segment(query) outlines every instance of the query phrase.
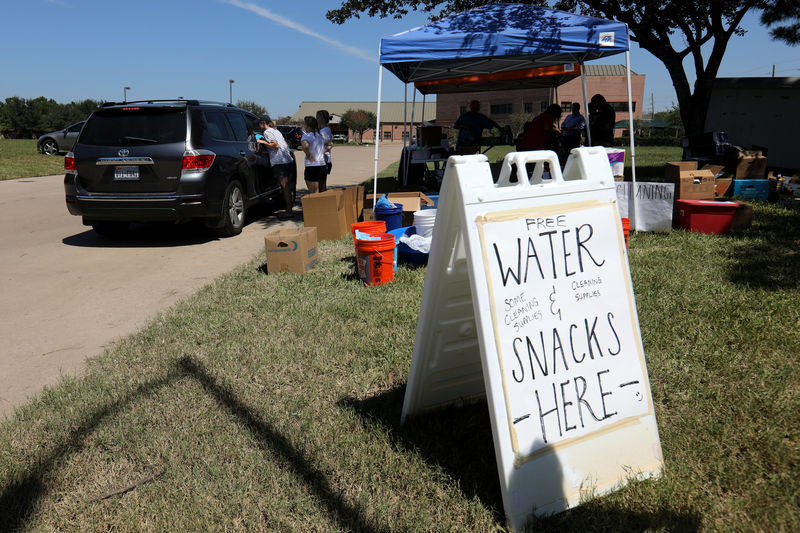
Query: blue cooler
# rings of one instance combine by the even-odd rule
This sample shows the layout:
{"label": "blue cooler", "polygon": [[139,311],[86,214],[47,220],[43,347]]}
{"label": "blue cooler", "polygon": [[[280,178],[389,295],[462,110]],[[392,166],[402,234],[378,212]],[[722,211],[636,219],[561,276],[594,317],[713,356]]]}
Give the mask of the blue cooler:
{"label": "blue cooler", "polygon": [[770,189],[770,180],[766,179],[733,179],[733,196],[748,199],[767,201]]}

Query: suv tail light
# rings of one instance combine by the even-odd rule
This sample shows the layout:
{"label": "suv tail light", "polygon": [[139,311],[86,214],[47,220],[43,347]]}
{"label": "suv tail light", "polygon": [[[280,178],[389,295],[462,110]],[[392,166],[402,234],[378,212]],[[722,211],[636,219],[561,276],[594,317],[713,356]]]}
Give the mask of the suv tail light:
{"label": "suv tail light", "polygon": [[67,174],[77,175],[77,169],[75,160],[73,152],[68,152],[65,156],[64,163],[64,167],[66,175]]}
{"label": "suv tail light", "polygon": [[208,170],[212,165],[215,159],[216,155],[215,153],[207,150],[188,150],[184,152],[182,160],[182,172],[195,172]]}

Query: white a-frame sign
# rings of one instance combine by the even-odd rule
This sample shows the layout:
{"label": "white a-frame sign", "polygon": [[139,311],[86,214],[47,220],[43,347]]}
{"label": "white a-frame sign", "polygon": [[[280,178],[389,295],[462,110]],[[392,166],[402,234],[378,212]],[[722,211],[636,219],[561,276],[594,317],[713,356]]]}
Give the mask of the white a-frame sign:
{"label": "white a-frame sign", "polygon": [[[613,491],[631,478],[658,476],[663,464],[613,178],[604,148],[580,148],[572,151],[562,177],[555,153],[546,151],[513,153],[505,157],[498,182],[494,184],[485,155],[450,157],[441,191],[402,418],[424,410],[485,395],[488,402],[505,512],[511,528],[520,529],[532,514],[546,515],[575,506],[585,497]],[[537,161],[529,180],[513,178],[512,165],[521,170]],[[543,162],[548,162],[552,179],[542,179]]]}

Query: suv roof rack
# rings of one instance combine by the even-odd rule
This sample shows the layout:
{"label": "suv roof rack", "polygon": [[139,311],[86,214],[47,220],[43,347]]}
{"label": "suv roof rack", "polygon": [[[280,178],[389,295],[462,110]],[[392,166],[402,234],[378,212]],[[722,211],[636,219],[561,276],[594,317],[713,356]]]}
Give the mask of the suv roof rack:
{"label": "suv roof rack", "polygon": [[121,102],[105,102],[99,107],[109,107],[121,105],[140,104],[173,103],[188,105],[212,105],[228,107],[235,107],[233,104],[221,102],[191,99],[149,99],[145,100],[140,100]]}

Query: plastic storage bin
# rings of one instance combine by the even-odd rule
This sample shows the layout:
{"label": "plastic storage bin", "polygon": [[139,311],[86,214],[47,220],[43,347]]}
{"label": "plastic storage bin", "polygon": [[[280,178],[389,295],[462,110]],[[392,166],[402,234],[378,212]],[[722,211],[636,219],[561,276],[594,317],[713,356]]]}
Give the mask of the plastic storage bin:
{"label": "plastic storage bin", "polygon": [[738,203],[729,201],[685,200],[680,200],[675,201],[678,209],[680,226],[690,231],[711,234],[725,234],[729,233],[734,216],[738,208]]}
{"label": "plastic storage bin", "polygon": [[741,198],[767,201],[769,195],[770,185],[770,180],[766,179],[733,179],[733,196],[741,197]]}

